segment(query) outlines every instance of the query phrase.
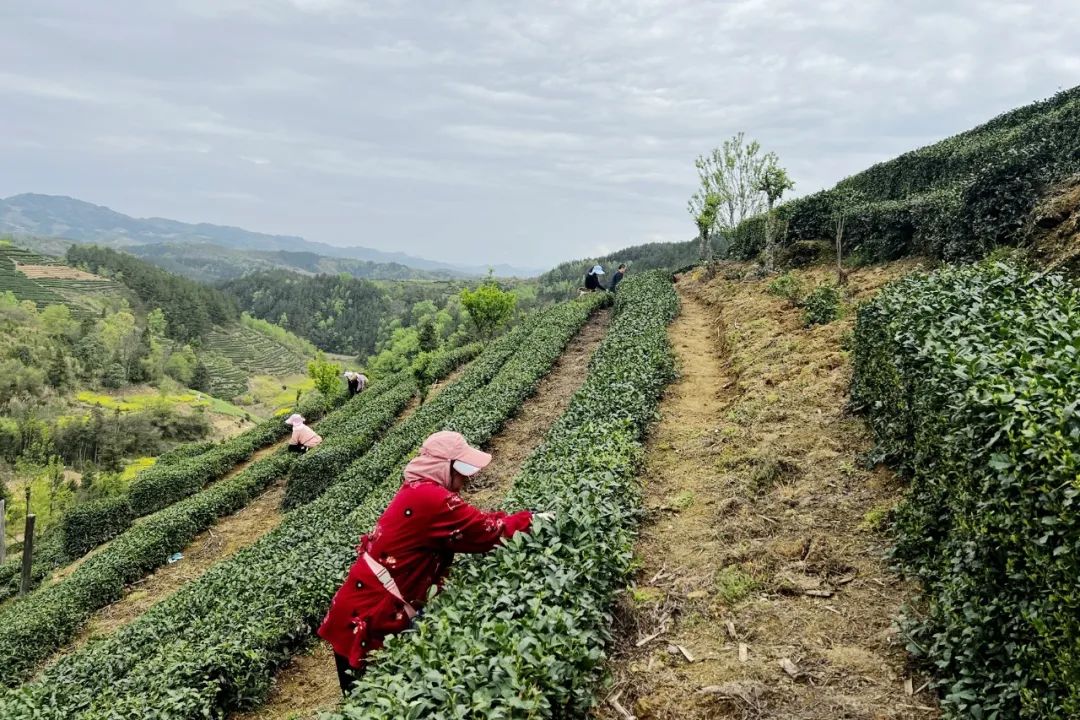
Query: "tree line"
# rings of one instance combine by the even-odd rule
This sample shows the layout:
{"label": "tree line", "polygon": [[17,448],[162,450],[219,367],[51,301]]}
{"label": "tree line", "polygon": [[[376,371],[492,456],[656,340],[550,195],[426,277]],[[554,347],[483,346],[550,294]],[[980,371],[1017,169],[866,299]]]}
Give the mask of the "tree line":
{"label": "tree line", "polygon": [[222,291],[173,274],[125,253],[92,245],[73,245],[67,250],[66,261],[72,266],[116,280],[129,288],[146,308],[160,308],[166,320],[165,335],[184,344],[199,339],[215,325],[222,325],[239,320],[239,311],[235,300]]}

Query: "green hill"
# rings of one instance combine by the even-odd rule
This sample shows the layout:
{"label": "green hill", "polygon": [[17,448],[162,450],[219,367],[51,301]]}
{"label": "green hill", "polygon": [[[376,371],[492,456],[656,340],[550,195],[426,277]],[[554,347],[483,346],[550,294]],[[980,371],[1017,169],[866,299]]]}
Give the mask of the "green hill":
{"label": "green hill", "polygon": [[[1019,244],[1026,239],[1036,203],[1054,186],[1080,170],[1080,85],[1045,100],[1003,114],[978,127],[873,166],[836,184],[833,188],[787,202],[776,211],[786,244],[834,239],[837,218],[844,216],[844,244],[846,251],[866,260],[892,259],[915,253],[948,259],[968,259],[982,256],[996,246]],[[731,254],[749,260],[764,247],[765,217],[759,216],[743,222],[731,235]]]}

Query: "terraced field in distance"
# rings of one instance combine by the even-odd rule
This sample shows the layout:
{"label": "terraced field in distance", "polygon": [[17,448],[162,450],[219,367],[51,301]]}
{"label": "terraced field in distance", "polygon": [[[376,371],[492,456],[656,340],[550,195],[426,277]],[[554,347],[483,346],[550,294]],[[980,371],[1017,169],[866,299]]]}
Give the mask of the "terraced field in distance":
{"label": "terraced field in distance", "polygon": [[30,251],[0,242],[0,292],[11,290],[19,300],[32,300],[40,309],[51,304],[63,304],[68,306],[74,315],[82,317],[95,312],[102,295],[112,295],[122,292],[122,287],[110,279],[94,275],[65,265],[57,259],[39,255]]}
{"label": "terraced field in distance", "polygon": [[305,371],[307,358],[290,348],[254,329],[239,325],[233,325],[226,328],[216,328],[206,337],[205,348],[227,358],[236,366],[247,369],[254,374],[266,374],[276,376],[281,376]]}

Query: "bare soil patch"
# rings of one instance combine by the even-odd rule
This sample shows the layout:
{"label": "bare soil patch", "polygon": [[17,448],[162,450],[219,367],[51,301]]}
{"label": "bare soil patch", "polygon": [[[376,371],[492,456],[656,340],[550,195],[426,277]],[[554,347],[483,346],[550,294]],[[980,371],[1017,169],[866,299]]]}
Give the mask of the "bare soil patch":
{"label": "bare soil patch", "polygon": [[29,278],[38,279],[80,280],[85,281],[109,282],[109,279],[71,267],[60,265],[46,265],[16,264],[16,268]]}
{"label": "bare soil patch", "polygon": [[[803,329],[799,310],[766,292],[767,282],[720,279],[704,284],[685,277],[679,284],[684,310],[669,330],[683,373],[662,401],[662,418],[650,440],[644,487],[648,515],[636,548],[642,568],[620,607],[617,643],[612,663],[613,686],[595,714],[606,719],[786,718],[832,720],[836,718],[936,718],[936,701],[921,688],[926,679],[912,674],[892,621],[912,589],[889,573],[882,559],[888,543],[877,525],[901,494],[901,485],[886,469],[864,470],[860,458],[872,445],[862,421],[845,413],[851,365],[843,344],[854,314],[829,325]],[[862,299],[913,264],[862,269],[850,273],[849,297]],[[807,286],[830,280],[828,270],[797,272]],[[731,266],[725,275],[738,278],[743,268]]]}
{"label": "bare soil patch", "polygon": [[[480,507],[489,507],[497,504],[505,494],[527,458],[539,445],[548,429],[562,413],[585,378],[590,358],[605,335],[610,319],[610,310],[603,310],[593,316],[572,341],[550,372],[540,383],[534,395],[524,403],[517,414],[487,446],[495,459],[463,494],[469,502]],[[315,718],[319,712],[331,709],[342,699],[332,653],[325,643],[317,642],[304,654],[296,656],[278,674],[267,702],[253,711],[232,715],[233,720],[287,720]]]}

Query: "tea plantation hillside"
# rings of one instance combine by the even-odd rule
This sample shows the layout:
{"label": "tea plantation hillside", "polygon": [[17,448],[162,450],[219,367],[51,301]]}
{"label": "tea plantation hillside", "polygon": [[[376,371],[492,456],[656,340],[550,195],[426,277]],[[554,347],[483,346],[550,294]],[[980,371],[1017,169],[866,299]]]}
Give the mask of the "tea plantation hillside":
{"label": "tea plantation hillside", "polygon": [[[824,240],[830,248],[835,240],[837,220],[844,218],[844,252],[867,261],[893,259],[914,253],[952,260],[979,258],[997,246],[1022,244],[1029,236],[1033,212],[1039,200],[1056,184],[1080,171],[1080,85],[1045,100],[1006,113],[974,129],[879,164],[839,182],[834,188],[802,197],[779,206],[777,216],[785,234],[780,242],[790,247]],[[750,259],[764,248],[765,218],[760,216],[741,223],[730,236],[732,257]]]}
{"label": "tea plantation hillside", "polygon": [[66,304],[75,316],[84,317],[95,313],[100,309],[102,300],[107,296],[125,296],[127,289],[117,282],[72,268],[55,258],[46,257],[18,247],[6,241],[0,241],[0,292],[12,291],[18,300],[28,300],[34,302],[40,309],[52,304]]}

